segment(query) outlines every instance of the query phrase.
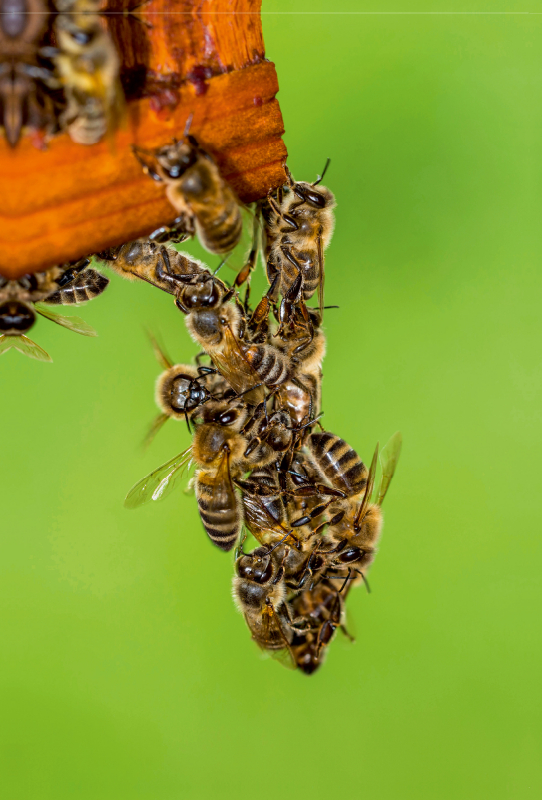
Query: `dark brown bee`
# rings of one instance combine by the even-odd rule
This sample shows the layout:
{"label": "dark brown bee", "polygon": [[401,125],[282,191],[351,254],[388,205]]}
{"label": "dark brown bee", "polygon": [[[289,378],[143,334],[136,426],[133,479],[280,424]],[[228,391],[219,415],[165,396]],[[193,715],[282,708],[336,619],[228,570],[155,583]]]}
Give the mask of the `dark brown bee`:
{"label": "dark brown bee", "polygon": [[134,146],[134,152],[146,172],[155,180],[165,182],[167,197],[176,210],[184,217],[184,230],[192,236],[195,232],[204,248],[213,254],[224,254],[234,249],[241,239],[243,223],[238,201],[233,191],[222,177],[218,168],[211,156],[200,146],[194,137],[187,134],[183,139],[150,151]]}
{"label": "dark brown bee", "polygon": [[51,268],[46,271],[23,276],[16,280],[0,279],[0,354],[14,348],[35,359],[45,361],[51,361],[50,356],[25,335],[35,323],[37,313],[75,332],[89,336],[95,336],[96,332],[79,317],[61,316],[45,305],[70,305],[84,303],[102,293],[109,283],[107,278],[89,266],[90,259],[81,259],[80,261]]}
{"label": "dark brown bee", "polygon": [[58,50],[53,58],[64,90],[67,106],[60,120],[74,142],[87,145],[96,143],[108,133],[112,133],[119,122],[124,110],[124,98],[119,78],[120,61],[111,37],[100,20],[100,0],[54,0],[59,13],[56,17],[54,27]]}
{"label": "dark brown bee", "polygon": [[240,549],[237,553],[233,583],[233,596],[238,608],[243,615],[254,640],[261,649],[282,661],[284,665],[292,668],[296,666],[290,646],[294,633],[290,620],[290,614],[286,600],[286,589],[284,581],[284,562],[288,554],[288,547],[273,551],[271,547],[261,546],[247,554]]}
{"label": "dark brown bee", "polygon": [[19,140],[23,128],[27,127],[34,130],[42,129],[48,133],[58,129],[57,118],[61,109],[61,99],[57,96],[60,85],[53,64],[41,54],[43,46],[48,44],[53,11],[52,4],[46,0],[0,0],[0,127],[4,128],[5,137],[9,145],[14,147]]}
{"label": "dark brown bee", "polygon": [[176,296],[182,287],[187,283],[201,276],[210,276],[208,269],[199,261],[186,254],[147,239],[138,239],[96,254],[97,258],[103,261],[123,277],[132,280],[143,280],[168,293]]}
{"label": "dark brown bee", "polygon": [[302,276],[302,295],[305,300],[309,299],[318,288],[320,295],[320,314],[323,310],[323,290],[325,274],[324,253],[333,235],[335,199],[330,190],[320,185],[321,176],[315,183],[295,182],[288,173],[289,181],[279,203],[270,195],[268,201],[271,211],[267,213],[266,235],[267,239],[267,275],[271,284],[279,277],[276,291],[285,296],[298,276]]}
{"label": "dark brown bee", "polygon": [[335,635],[337,628],[341,628],[347,637],[352,639],[344,626],[344,601],[350,584],[343,579],[341,588],[334,587],[328,580],[323,580],[312,589],[304,591],[291,601],[292,612],[295,620],[296,634],[291,644],[291,648],[297,667],[308,675],[313,674],[323,663],[328,647]]}

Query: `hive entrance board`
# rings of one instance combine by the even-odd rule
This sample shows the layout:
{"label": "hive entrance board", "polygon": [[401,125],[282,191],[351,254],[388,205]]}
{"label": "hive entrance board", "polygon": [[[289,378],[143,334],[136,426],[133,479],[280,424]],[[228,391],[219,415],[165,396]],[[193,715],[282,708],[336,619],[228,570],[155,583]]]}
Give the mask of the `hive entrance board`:
{"label": "hive entrance board", "polygon": [[36,137],[24,136],[14,149],[0,138],[0,274],[10,278],[39,270],[142,236],[177,216],[165,197],[164,188],[147,177],[133,155],[131,145],[154,148],[182,135],[188,118],[192,115],[191,132],[214,158],[242,202],[249,203],[285,181],[284,164],[287,151],[282,141],[283,121],[276,96],[278,85],[274,64],[265,60],[258,0],[209,0],[198,4],[173,0],[153,0],[137,10],[140,22],[119,14],[110,28],[118,47],[122,49],[122,77],[127,100],[125,120],[112,139],[88,146],[73,143],[65,133],[52,137],[44,151],[36,147]]}

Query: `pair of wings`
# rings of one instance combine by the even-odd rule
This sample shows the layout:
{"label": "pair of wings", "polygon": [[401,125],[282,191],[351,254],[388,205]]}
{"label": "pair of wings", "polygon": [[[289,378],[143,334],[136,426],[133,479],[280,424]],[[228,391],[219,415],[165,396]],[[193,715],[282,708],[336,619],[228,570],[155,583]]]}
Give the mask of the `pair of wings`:
{"label": "pair of wings", "polygon": [[380,453],[378,443],[376,447],[371,464],[365,493],[360,507],[356,515],[356,521],[359,525],[364,517],[370,503],[381,506],[385,497],[397,466],[402,446],[402,434],[398,431],[392,436]]}
{"label": "pair of wings", "polygon": [[[2,335],[0,338],[0,355],[7,352],[12,348],[31,358],[45,362],[52,362],[52,359],[46,351],[29,338],[23,335]],[[63,316],[53,311],[40,303],[34,304],[35,310],[42,316],[74,332],[87,336],[97,336],[97,332],[81,318],[74,316]]]}
{"label": "pair of wings", "polygon": [[182,477],[186,469],[191,466],[192,458],[192,447],[190,446],[172,459],[154,470],[133,486],[126,496],[124,503],[125,507],[133,509],[152,501],[162,500],[168,496]]}

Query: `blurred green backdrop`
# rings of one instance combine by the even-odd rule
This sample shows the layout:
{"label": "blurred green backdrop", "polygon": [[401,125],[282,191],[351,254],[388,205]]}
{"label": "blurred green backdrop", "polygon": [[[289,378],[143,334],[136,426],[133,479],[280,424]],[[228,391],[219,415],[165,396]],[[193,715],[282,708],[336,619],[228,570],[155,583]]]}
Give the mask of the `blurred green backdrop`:
{"label": "blurred green backdrop", "polygon": [[[2,796],[15,800],[153,800],[298,797],[443,798],[528,798],[540,796],[540,667],[541,553],[540,500],[541,390],[540,313],[542,290],[540,215],[542,131],[542,16],[501,15],[336,15],[328,2],[297,2],[298,15],[265,15],[266,53],[277,63],[291,168],[298,179],[313,179],[330,155],[328,182],[338,199],[336,234],[327,258],[326,302],[340,305],[325,318],[329,341],[324,390],[325,423],[369,459],[376,441],[402,429],[405,449],[387,501],[383,543],[371,575],[373,594],[352,593],[348,607],[358,639],[353,646],[338,637],[321,672],[309,679],[261,658],[230,598],[231,559],[210,546],[199,523],[194,499],[178,492],[165,503],[131,512],[122,509],[123,495],[137,479],[189,444],[185,427],[169,423],[145,455],[138,446],[154,413],[153,384],[158,371],[143,328],[158,330],[174,359],[187,360],[196,351],[167,295],[113,278],[109,291],[81,313],[101,334],[89,341],[41,320],[34,336],[56,359],[52,366],[29,361],[12,352],[2,357],[2,544],[0,561]],[[520,2],[451,3],[343,2],[339,11],[525,11]],[[275,0],[264,5],[265,12],[292,11],[292,5]]]}

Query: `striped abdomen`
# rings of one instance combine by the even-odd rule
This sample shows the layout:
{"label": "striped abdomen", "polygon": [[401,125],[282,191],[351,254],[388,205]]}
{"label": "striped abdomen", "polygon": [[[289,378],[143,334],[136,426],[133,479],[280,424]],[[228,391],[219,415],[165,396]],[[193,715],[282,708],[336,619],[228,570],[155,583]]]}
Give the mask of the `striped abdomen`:
{"label": "striped abdomen", "polygon": [[180,191],[196,219],[197,233],[202,245],[210,252],[220,254],[232,251],[241,239],[243,224],[240,208],[234,193],[221,176],[217,166],[207,159],[201,159],[191,169],[187,170],[179,186]]}
{"label": "striped abdomen", "polygon": [[288,376],[288,364],[286,358],[275,347],[268,345],[254,345],[243,349],[245,358],[256,372],[264,384],[268,386],[274,386],[279,385],[285,381]]}
{"label": "striped abdomen", "polygon": [[237,541],[242,525],[242,516],[240,500],[234,489],[230,480],[223,480],[217,481],[215,470],[200,470],[196,475],[196,494],[200,516],[205,529],[213,544],[225,551],[231,550]]}
{"label": "striped abdomen", "polygon": [[309,438],[309,446],[315,465],[332,486],[344,492],[348,496],[358,495],[365,487],[367,483],[368,471],[358,455],[346,442],[339,437],[329,432],[312,434]]}
{"label": "striped abdomen", "polygon": [[280,249],[281,292],[283,296],[301,271],[303,279],[303,296],[306,301],[316,292],[320,283],[320,268],[317,247],[312,250],[299,250],[288,243],[290,236],[285,236],[281,241]]}
{"label": "striped abdomen", "polygon": [[46,304],[59,304],[66,305],[83,303],[89,301],[103,292],[109,283],[109,279],[94,269],[85,269],[75,274],[75,278],[45,299]]}

